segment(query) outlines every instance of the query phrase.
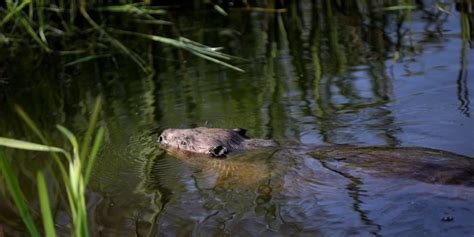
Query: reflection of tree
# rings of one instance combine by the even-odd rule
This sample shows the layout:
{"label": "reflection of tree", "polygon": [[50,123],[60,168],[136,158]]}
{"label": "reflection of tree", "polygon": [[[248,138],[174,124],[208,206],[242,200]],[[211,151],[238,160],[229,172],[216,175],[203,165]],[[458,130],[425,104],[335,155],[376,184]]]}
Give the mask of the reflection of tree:
{"label": "reflection of tree", "polygon": [[[289,13],[283,15],[278,13],[274,14],[272,22],[283,19],[283,23],[275,27],[267,27],[268,31],[267,35],[283,35],[283,38],[274,37],[279,47],[279,56],[285,58],[287,51],[291,57],[291,65],[281,60],[278,69],[284,70],[285,80],[275,82],[277,88],[285,88],[281,96],[294,90],[299,94],[297,97],[287,98],[280,97],[273,100],[280,104],[286,104],[279,117],[299,120],[287,112],[299,109],[299,116],[313,117],[313,121],[317,123],[325,141],[338,141],[329,134],[338,125],[333,121],[338,119],[338,111],[345,110],[355,112],[370,108],[376,109],[387,102],[390,97],[390,80],[386,74],[383,59],[387,57],[387,37],[380,29],[380,25],[384,26],[383,14],[373,14],[360,12],[350,4],[338,5],[330,1],[305,1],[286,4]],[[362,95],[354,82],[360,75],[355,76],[348,68],[367,62],[368,58],[375,58],[367,71],[368,78],[365,82],[371,84],[371,96]],[[305,130],[290,122],[282,125],[295,126],[289,130],[300,131]],[[375,26],[369,27],[362,23],[367,17],[370,22],[377,22]],[[391,119],[385,121],[381,118],[380,127],[389,126]],[[387,134],[387,141],[390,145],[399,143],[389,141],[395,137]],[[309,55],[313,64],[306,62]],[[281,80],[277,75],[273,80]],[[267,55],[276,55],[270,51]],[[306,52],[309,45],[310,53]],[[273,45],[271,40],[268,45]],[[305,10],[309,7],[311,11]],[[272,73],[278,75],[282,73]]]}
{"label": "reflection of tree", "polygon": [[[158,92],[160,107],[173,108],[172,104],[179,106],[175,111],[167,109],[163,121],[181,121],[177,126],[207,125],[214,126],[247,126],[258,135],[279,138],[299,138],[302,132],[310,130],[318,133],[325,142],[340,142],[354,139],[354,143],[358,142],[358,131],[370,132],[371,141],[378,140],[385,144],[399,145],[396,134],[400,129],[394,124],[388,104],[394,96],[392,81],[389,74],[388,59],[398,62],[403,62],[414,57],[423,50],[423,45],[442,38],[443,25],[447,20],[448,15],[436,9],[433,5],[418,1],[410,3],[417,6],[418,10],[385,11],[384,7],[398,5],[396,1],[343,2],[325,1],[272,1],[265,5],[258,1],[254,4],[268,9],[285,8],[287,12],[252,12],[240,11],[234,12],[224,21],[215,21],[216,31],[226,37],[219,38],[207,33],[197,21],[188,29],[196,29],[198,40],[204,42],[226,40],[232,53],[255,59],[248,65],[249,75],[226,73],[203,75],[197,72],[172,80],[160,77],[159,88],[173,88],[173,92]],[[424,24],[425,33],[415,36],[410,27],[415,18],[417,24]],[[349,123],[349,128],[344,120],[351,115],[355,117],[362,116],[360,124]],[[233,114],[239,121],[230,121],[226,114]],[[208,65],[200,61],[193,63],[202,68]],[[239,29],[242,34],[239,38],[233,29]],[[215,87],[219,84],[218,92],[205,87]],[[421,17],[429,20],[418,21]]]}
{"label": "reflection of tree", "polygon": [[468,65],[467,58],[467,47],[468,41],[472,48],[472,41],[474,29],[473,22],[474,14],[473,5],[465,3],[459,6],[459,9],[461,13],[461,24],[462,44],[461,51],[460,68],[458,76],[457,83],[458,91],[457,89],[459,103],[460,101],[459,109],[466,117],[470,117],[470,104],[468,87],[467,83],[468,73],[466,65]]}
{"label": "reflection of tree", "polygon": [[[414,13],[410,11],[383,11],[384,7],[398,4],[390,1],[350,2],[316,1],[279,1],[288,11],[284,14],[278,13],[266,14],[260,18],[263,22],[259,22],[265,30],[267,55],[265,77],[273,80],[266,83],[273,89],[264,93],[271,93],[274,103],[269,104],[273,111],[278,111],[279,122],[271,122],[276,126],[269,126],[271,130],[278,129],[288,136],[292,131],[298,134],[306,129],[301,124],[301,117],[311,118],[317,126],[312,128],[319,131],[325,141],[338,142],[340,120],[349,114],[363,114],[369,112],[374,119],[366,118],[369,123],[354,125],[368,131],[375,126],[381,134],[373,134],[373,138],[382,138],[385,144],[395,145],[399,143],[395,135],[399,129],[393,123],[391,112],[386,105],[393,97],[392,80],[388,74],[387,59],[402,60],[407,56],[412,57],[421,52],[421,45],[442,37],[442,28],[447,19],[447,14],[437,10],[432,4],[424,4],[421,0],[414,3],[419,9],[414,17],[430,19],[422,22],[426,33],[414,40],[410,27]],[[267,113],[264,117],[276,119],[274,115]],[[267,8],[275,8],[270,3]],[[281,125],[287,126],[282,131]],[[296,94],[290,98],[288,94]],[[280,105],[282,109],[275,110]],[[357,137],[357,133],[350,136]],[[279,89],[279,94],[274,90]]]}

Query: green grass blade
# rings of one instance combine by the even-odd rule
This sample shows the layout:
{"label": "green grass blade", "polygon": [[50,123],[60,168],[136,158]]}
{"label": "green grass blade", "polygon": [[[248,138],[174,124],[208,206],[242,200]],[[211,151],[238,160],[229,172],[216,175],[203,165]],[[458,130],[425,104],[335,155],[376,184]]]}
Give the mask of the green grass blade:
{"label": "green grass blade", "polygon": [[8,8],[8,9],[13,8],[14,5],[13,0],[5,0],[6,4]]}
{"label": "green grass blade", "polygon": [[160,20],[151,19],[153,20],[133,19],[131,19],[132,21],[143,24],[158,25],[173,25],[174,23],[170,21]]}
{"label": "green grass blade", "polygon": [[206,46],[202,46],[202,45],[196,42],[183,38],[179,40],[163,37],[155,35],[151,35],[135,32],[126,31],[110,28],[107,29],[111,31],[120,34],[133,35],[139,37],[145,38],[166,44],[189,51],[195,55],[202,58],[224,66],[240,72],[245,72],[245,71],[237,67],[227,63],[218,59],[223,59],[227,60],[231,58],[227,55],[216,51],[212,48]]}
{"label": "green grass blade", "polygon": [[454,14],[450,11],[446,9],[442,6],[438,4],[437,5],[437,9],[442,12],[449,15],[453,15]]}
{"label": "green grass blade", "polygon": [[223,8],[216,4],[214,4],[214,9],[219,13],[224,16],[228,16],[228,14]]}
{"label": "green grass blade", "polygon": [[230,57],[226,56],[226,55],[219,52],[213,51],[212,49],[206,48],[197,47],[193,45],[187,45],[183,47],[191,52],[194,51],[208,56],[211,57],[218,59],[226,60],[230,60]]}
{"label": "green grass blade", "polygon": [[86,157],[89,152],[92,136],[94,130],[98,119],[99,114],[101,109],[102,101],[101,97],[99,96],[96,100],[93,110],[86,133],[83,139],[81,146],[81,161],[84,161]]}
{"label": "green grass blade", "polygon": [[4,177],[7,187],[23,221],[25,224],[30,234],[35,237],[39,237],[40,235],[35,225],[32,217],[28,209],[26,201],[23,193],[21,190],[17,179],[13,173],[11,167],[9,163],[6,159],[0,150],[0,169]]}
{"label": "green grass blade", "polygon": [[90,61],[100,58],[108,57],[111,55],[107,54],[104,54],[106,55],[92,55],[83,57],[73,61],[66,64],[65,63],[65,67],[66,67]]}
{"label": "green grass blade", "polygon": [[60,125],[56,125],[57,129],[67,137],[73,147],[73,149],[75,157],[78,157],[79,147],[77,140],[77,139],[73,133],[71,131],[64,127]]}
{"label": "green grass blade", "polygon": [[136,9],[137,4],[127,4],[123,5],[114,5],[101,7],[97,7],[96,10],[99,11],[119,12],[130,12]]}
{"label": "green grass blade", "polygon": [[[28,126],[40,139],[42,143],[48,145],[49,143],[46,138],[41,132],[34,122],[32,120],[22,108],[16,105],[15,109],[17,113],[20,117]],[[50,154],[53,158],[58,166],[62,176],[64,180],[67,180],[68,175],[67,174],[66,169],[61,161],[61,160],[58,155],[54,152],[50,152]],[[70,184],[66,183],[66,189],[69,189],[69,185]],[[69,155],[64,153],[68,159]]]}
{"label": "green grass blade", "polygon": [[19,19],[20,22],[23,26],[27,32],[33,39],[35,41],[47,52],[51,52],[51,48],[50,50],[48,47],[40,38],[36,33],[35,31],[26,17],[22,16],[20,16]]}
{"label": "green grass blade", "polygon": [[37,0],[36,2],[37,6],[36,7],[38,19],[39,26],[38,33],[42,41],[46,44],[47,44],[47,40],[45,34],[44,35],[45,24],[44,13],[45,5],[45,1],[43,0]]}
{"label": "green grass blade", "polygon": [[28,0],[25,0],[17,7],[9,11],[9,13],[4,17],[0,23],[0,27],[1,27],[10,20],[13,16],[19,12],[32,1]]}
{"label": "green grass blade", "polygon": [[38,151],[49,152],[47,151],[54,152],[66,153],[63,149],[56,147],[33,143],[19,140],[15,139],[0,137],[0,146],[2,146],[19,149],[25,150]]}
{"label": "green grass blade", "polygon": [[138,5],[139,4],[128,4],[124,5],[117,5],[101,7],[97,8],[97,11],[104,11],[122,13],[127,13],[146,14],[157,14],[159,15],[166,14],[166,11],[162,9],[155,9],[150,7]]}
{"label": "green grass blade", "polygon": [[103,127],[100,127],[95,138],[94,143],[92,148],[91,153],[87,162],[86,167],[84,178],[85,180],[85,186],[86,184],[87,186],[93,166],[93,165],[97,157],[97,154],[102,143],[104,135],[104,131],[105,131]]}
{"label": "green grass blade", "polygon": [[45,137],[38,128],[32,120],[26,113],[22,108],[17,105],[16,104],[15,109],[16,111],[20,117],[40,139],[44,144],[48,144],[46,139]]}
{"label": "green grass blade", "polygon": [[51,210],[49,202],[48,191],[46,183],[44,176],[42,172],[38,172],[37,175],[38,194],[39,194],[40,205],[43,222],[44,229],[46,236],[51,237],[55,237],[56,235],[54,224],[51,212]]}
{"label": "green grass blade", "polygon": [[105,35],[114,47],[115,47],[120,50],[126,55],[132,59],[144,72],[150,72],[151,70],[144,60],[136,53],[127,47],[118,40],[109,35],[110,34],[105,33]]}
{"label": "green grass blade", "polygon": [[415,10],[416,8],[416,6],[412,5],[398,5],[400,6],[395,6],[385,7],[384,10],[387,11],[392,11],[409,10]]}
{"label": "green grass blade", "polygon": [[215,63],[220,64],[224,66],[240,72],[246,72],[242,69],[229,64],[222,61],[208,56],[200,53],[199,52],[191,51],[191,53],[195,54],[197,56]]}
{"label": "green grass blade", "polygon": [[79,9],[81,13],[81,14],[88,22],[91,26],[97,30],[102,34],[110,41],[112,45],[120,50],[128,56],[145,72],[151,72],[152,70],[140,56],[131,50],[129,49],[119,41],[113,37],[109,34],[92,19],[85,8],[85,4],[81,4]]}
{"label": "green grass blade", "polygon": [[80,178],[79,189],[81,196],[79,197],[80,209],[81,210],[80,212],[81,216],[80,217],[81,219],[80,224],[83,235],[83,236],[87,236],[88,232],[88,228],[87,215],[87,209],[85,197],[85,185],[84,180],[82,175]]}

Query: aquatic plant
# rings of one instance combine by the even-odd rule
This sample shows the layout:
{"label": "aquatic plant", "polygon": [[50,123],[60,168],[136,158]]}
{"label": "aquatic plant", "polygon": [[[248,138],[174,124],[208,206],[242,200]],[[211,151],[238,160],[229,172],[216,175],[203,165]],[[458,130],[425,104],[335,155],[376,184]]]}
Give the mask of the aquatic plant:
{"label": "aquatic plant", "polygon": [[[57,128],[64,136],[69,141],[72,148],[70,151],[59,147],[48,145],[49,144],[45,137],[25,112],[21,108],[17,107],[17,112],[24,121],[40,139],[44,144],[35,143],[3,137],[0,137],[0,146],[24,150],[43,152],[49,152],[56,163],[62,176],[63,187],[66,192],[69,205],[72,226],[71,233],[75,236],[88,236],[89,233],[88,228],[86,202],[85,193],[94,162],[96,158],[104,136],[104,128],[100,127],[95,134],[93,142],[92,140],[101,106],[101,98],[96,101],[89,123],[86,133],[80,144],[74,134],[66,128],[57,124]],[[28,207],[32,207],[28,203],[20,187],[17,176],[13,171],[9,161],[0,150],[0,169],[10,194],[18,210],[18,212],[29,232],[33,236],[40,236],[40,232],[35,224],[33,216]],[[38,193],[44,232],[46,236],[56,236],[53,216],[48,195],[48,189],[43,171],[38,171],[36,177]]]}
{"label": "aquatic plant", "polygon": [[[180,36],[174,38],[159,36],[149,32],[150,26],[172,26],[173,22],[161,19],[167,15],[167,11],[162,7],[149,5],[148,1],[136,3],[121,3],[114,5],[106,5],[100,1],[75,0],[71,1],[53,0],[6,0],[4,10],[0,4],[0,43],[9,43],[25,40],[24,32],[46,53],[57,52],[62,55],[75,54],[80,56],[68,65],[89,61],[104,57],[110,57],[110,53],[100,54],[97,49],[89,50],[78,44],[75,48],[69,48],[68,41],[78,41],[85,36],[93,38],[89,41],[104,41],[110,52],[117,50],[131,59],[145,72],[152,72],[153,68],[141,55],[120,40],[117,35],[124,34],[149,40],[187,51],[203,59],[222,65],[231,69],[243,72],[243,70],[226,62],[235,57],[219,52],[220,48],[210,47]],[[132,22],[146,29],[148,33],[140,32],[134,26],[133,31],[126,30],[121,23],[117,24],[120,29],[112,28],[114,21],[109,19],[118,19],[114,16],[119,14],[118,18],[126,16],[126,24]],[[215,5],[215,9],[222,13],[223,9]]]}

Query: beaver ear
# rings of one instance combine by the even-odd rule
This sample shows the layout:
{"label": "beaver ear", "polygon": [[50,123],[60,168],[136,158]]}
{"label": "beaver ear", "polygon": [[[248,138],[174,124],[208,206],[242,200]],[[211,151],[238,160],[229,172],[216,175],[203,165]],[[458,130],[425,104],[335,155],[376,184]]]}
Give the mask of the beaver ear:
{"label": "beaver ear", "polygon": [[228,153],[228,149],[224,146],[223,145],[220,145],[213,147],[209,150],[209,154],[214,157],[223,157]]}
{"label": "beaver ear", "polygon": [[244,137],[246,137],[246,132],[247,130],[243,128],[237,128],[233,129],[233,131]]}

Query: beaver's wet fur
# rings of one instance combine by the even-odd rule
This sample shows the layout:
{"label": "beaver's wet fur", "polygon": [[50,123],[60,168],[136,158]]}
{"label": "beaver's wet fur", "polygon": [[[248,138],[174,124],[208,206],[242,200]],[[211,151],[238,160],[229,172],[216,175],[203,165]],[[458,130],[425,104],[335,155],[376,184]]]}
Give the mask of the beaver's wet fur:
{"label": "beaver's wet fur", "polygon": [[158,139],[158,143],[163,149],[173,148],[189,152],[201,154],[206,154],[213,157],[224,157],[231,152],[254,149],[277,147],[278,143],[272,140],[250,138],[246,136],[246,129],[241,128],[231,129],[214,128],[198,127],[199,128],[179,129],[165,129],[159,137]]}

